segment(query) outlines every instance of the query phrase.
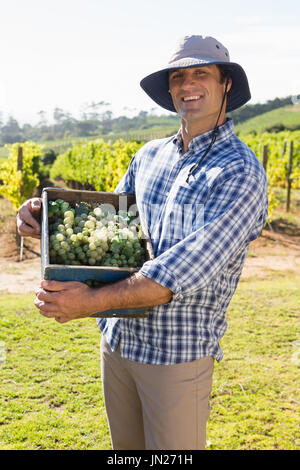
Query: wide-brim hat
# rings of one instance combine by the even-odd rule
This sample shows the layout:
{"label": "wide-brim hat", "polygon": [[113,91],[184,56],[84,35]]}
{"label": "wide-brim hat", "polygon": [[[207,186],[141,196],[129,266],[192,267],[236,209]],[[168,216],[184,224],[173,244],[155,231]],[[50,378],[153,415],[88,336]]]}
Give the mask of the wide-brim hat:
{"label": "wide-brim hat", "polygon": [[170,111],[176,112],[172,98],[169,92],[169,72],[178,69],[214,65],[222,65],[225,70],[229,73],[232,83],[227,99],[226,112],[232,111],[240,107],[250,100],[251,96],[247,77],[245,72],[239,64],[230,61],[229,52],[220,42],[211,37],[194,36],[186,36],[180,40],[173,55],[167,65],[158,71],[151,74],[142,79],[140,83],[142,88],[157,104]]}

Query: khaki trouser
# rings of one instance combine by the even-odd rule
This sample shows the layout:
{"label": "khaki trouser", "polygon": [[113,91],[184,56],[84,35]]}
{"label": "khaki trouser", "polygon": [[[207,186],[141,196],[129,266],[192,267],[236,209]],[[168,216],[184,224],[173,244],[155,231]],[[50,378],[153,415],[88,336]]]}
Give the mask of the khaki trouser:
{"label": "khaki trouser", "polygon": [[205,449],[206,437],[206,424],[209,417],[209,396],[211,391],[214,359],[209,356],[194,361],[172,365],[158,365],[144,364],[122,358],[120,354],[120,346],[114,353],[103,336],[101,342],[101,360],[102,380],[105,404],[110,431],[113,449],[120,450],[138,450],[142,449],[163,450]]}

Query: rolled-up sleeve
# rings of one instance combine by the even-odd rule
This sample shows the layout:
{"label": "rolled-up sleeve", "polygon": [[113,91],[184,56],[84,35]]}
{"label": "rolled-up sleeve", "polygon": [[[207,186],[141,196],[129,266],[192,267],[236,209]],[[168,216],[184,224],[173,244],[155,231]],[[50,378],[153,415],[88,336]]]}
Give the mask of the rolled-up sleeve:
{"label": "rolled-up sleeve", "polygon": [[204,217],[202,226],[177,243],[153,260],[145,262],[140,272],[145,276],[170,289],[173,293],[175,299],[187,295],[195,293],[209,284],[239,250],[258,237],[266,221],[268,213],[267,186],[266,177],[262,174],[243,174],[225,180],[221,180],[216,184],[204,206]]}

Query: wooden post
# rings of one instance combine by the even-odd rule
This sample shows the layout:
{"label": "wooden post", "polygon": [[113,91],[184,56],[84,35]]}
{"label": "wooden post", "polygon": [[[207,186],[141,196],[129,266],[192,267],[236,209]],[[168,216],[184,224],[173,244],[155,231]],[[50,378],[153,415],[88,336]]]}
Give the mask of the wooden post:
{"label": "wooden post", "polygon": [[283,147],[282,158],[283,158],[286,152],[287,146],[287,141],[284,141]]}
{"label": "wooden post", "polygon": [[[18,149],[18,154],[17,167],[17,171],[23,171],[23,151],[22,146],[19,146]],[[23,195],[23,188],[22,184],[20,189],[21,195]]]}
{"label": "wooden post", "polygon": [[266,145],[263,146],[263,151],[262,164],[265,171],[266,173],[267,171],[268,154],[268,146]]}
{"label": "wooden post", "polygon": [[[19,146],[18,149],[17,167],[17,171],[23,171],[23,151],[22,146]],[[16,242],[18,247],[20,247],[20,261],[22,261],[23,255],[23,237],[20,236],[16,227]],[[23,186],[21,183],[20,192],[22,196],[23,194]]]}
{"label": "wooden post", "polygon": [[291,190],[292,180],[290,177],[291,173],[292,173],[293,153],[293,141],[291,141],[290,144],[289,160],[288,164],[287,179],[287,196],[286,211],[289,212],[290,208]]}

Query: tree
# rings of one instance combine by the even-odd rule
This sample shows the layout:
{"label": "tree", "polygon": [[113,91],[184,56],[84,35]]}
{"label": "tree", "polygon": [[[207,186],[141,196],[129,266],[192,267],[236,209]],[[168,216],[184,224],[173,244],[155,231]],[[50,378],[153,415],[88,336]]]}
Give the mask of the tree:
{"label": "tree", "polygon": [[89,104],[85,104],[82,108],[82,118],[83,120],[98,121],[103,121],[107,112],[112,112],[110,111],[104,111],[104,109],[111,105],[110,104],[104,101],[96,102],[93,101]]}
{"label": "tree", "polygon": [[47,126],[47,123],[46,112],[42,110],[41,110],[37,113],[39,117],[39,121],[37,125],[38,127],[42,127]]}
{"label": "tree", "polygon": [[65,116],[65,112],[60,108],[56,107],[54,110],[53,115],[54,121],[57,123],[55,124],[60,124],[63,120]]}
{"label": "tree", "polygon": [[11,116],[9,116],[9,118],[7,122],[2,128],[2,132],[5,132],[11,134],[15,134],[20,132],[21,130],[20,125],[19,127],[18,121]]}
{"label": "tree", "polygon": [[[0,166],[2,184],[0,186],[0,194],[1,194],[12,202],[15,210],[26,200],[32,197],[34,189],[39,183],[37,172],[36,173],[37,162],[41,154],[41,147],[33,142],[27,142],[25,143],[16,143],[10,146],[10,156]],[[22,171],[18,170],[18,149],[21,144],[23,151]]]}

